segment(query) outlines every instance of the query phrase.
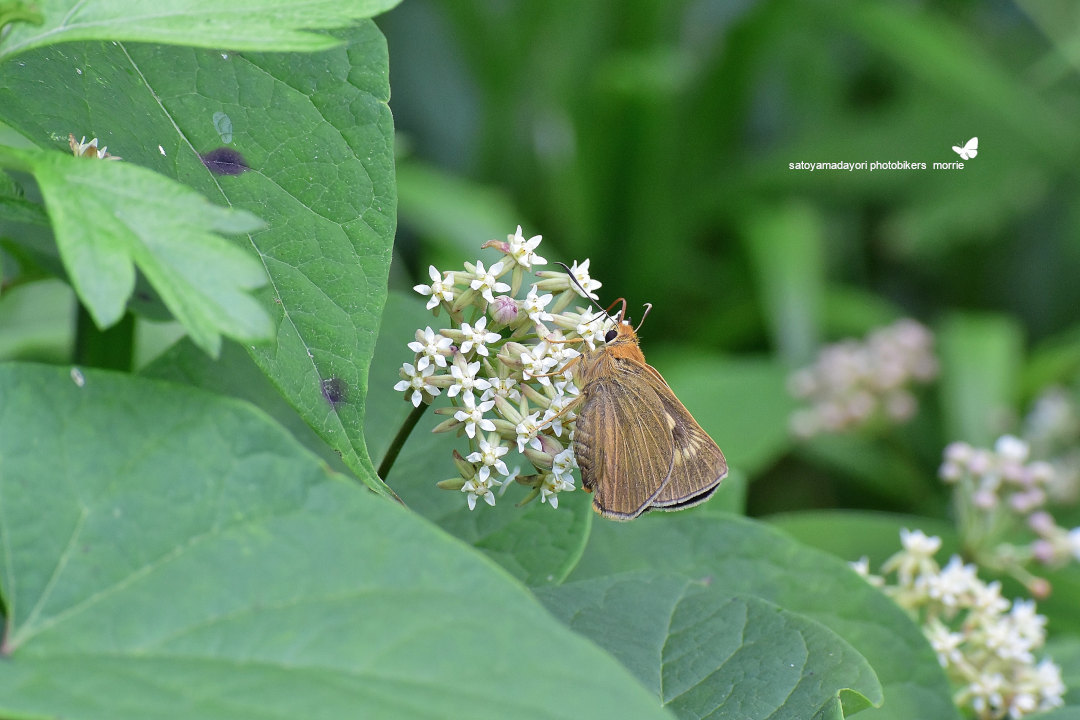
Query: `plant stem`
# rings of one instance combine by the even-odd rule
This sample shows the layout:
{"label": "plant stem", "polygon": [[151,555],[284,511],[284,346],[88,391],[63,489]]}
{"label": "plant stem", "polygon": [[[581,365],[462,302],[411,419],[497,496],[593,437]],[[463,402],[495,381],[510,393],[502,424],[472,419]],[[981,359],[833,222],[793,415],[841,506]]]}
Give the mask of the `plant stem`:
{"label": "plant stem", "polygon": [[388,475],[401,449],[427,407],[427,403],[422,403],[411,411],[401,426],[387,450],[378,469],[378,474],[385,484]]}
{"label": "plant stem", "polygon": [[129,312],[124,315],[121,320],[106,330],[99,330],[84,306],[80,303],[77,310],[74,361],[78,364],[101,368],[125,371],[131,371],[134,354],[134,333],[135,327],[134,316]]}

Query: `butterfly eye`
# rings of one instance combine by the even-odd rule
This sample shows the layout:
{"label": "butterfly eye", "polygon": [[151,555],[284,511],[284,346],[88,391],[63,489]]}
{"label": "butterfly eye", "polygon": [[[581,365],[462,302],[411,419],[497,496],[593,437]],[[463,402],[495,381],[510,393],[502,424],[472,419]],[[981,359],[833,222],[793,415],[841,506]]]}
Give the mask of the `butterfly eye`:
{"label": "butterfly eye", "polygon": [[618,333],[616,329],[611,329],[606,333],[605,338],[605,343],[610,343],[617,337]]}

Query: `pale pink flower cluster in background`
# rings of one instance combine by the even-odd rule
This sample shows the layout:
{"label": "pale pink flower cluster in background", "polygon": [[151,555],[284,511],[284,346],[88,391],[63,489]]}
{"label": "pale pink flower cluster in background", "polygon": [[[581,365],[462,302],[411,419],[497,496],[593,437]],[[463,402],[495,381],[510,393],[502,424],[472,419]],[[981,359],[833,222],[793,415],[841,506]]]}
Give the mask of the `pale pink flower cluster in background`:
{"label": "pale pink flower cluster in background", "polygon": [[789,377],[788,390],[797,399],[808,401],[809,405],[796,411],[791,417],[791,427],[796,436],[807,438],[822,433],[835,433],[853,430],[876,421],[895,423],[903,422],[913,417],[917,409],[917,402],[911,386],[928,383],[937,376],[938,364],[933,352],[933,334],[925,327],[912,319],[902,319],[886,327],[874,330],[865,341],[847,340],[823,347],[814,364],[796,371]]}

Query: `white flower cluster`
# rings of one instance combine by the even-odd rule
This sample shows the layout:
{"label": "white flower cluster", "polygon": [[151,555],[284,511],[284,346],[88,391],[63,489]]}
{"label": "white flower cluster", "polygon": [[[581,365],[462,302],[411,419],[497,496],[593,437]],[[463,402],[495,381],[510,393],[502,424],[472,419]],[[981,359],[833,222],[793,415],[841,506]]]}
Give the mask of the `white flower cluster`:
{"label": "white flower cluster", "polygon": [[[559,493],[575,489],[572,439],[578,390],[573,381],[571,365],[581,352],[572,345],[595,347],[613,325],[608,316],[586,306],[571,306],[586,296],[593,298],[601,284],[589,276],[589,260],[571,265],[569,272],[533,270],[547,261],[535,253],[542,236],[524,238],[520,226],[505,242],[492,240],[481,247],[499,250],[504,256],[488,268],[482,261],[464,264],[464,270],[442,271],[429,267],[430,284],[419,284],[413,289],[428,298],[427,306],[437,317],[443,309],[450,315],[449,328],[418,330],[409,347],[415,354],[413,361],[404,363],[396,387],[416,408],[445,392],[451,406],[435,409],[436,413],[450,416],[435,428],[436,432],[457,431],[469,444],[468,455],[453,454],[459,476],[437,483],[440,488],[464,492],[470,510],[480,498],[491,506],[513,480],[532,489],[522,504],[537,497],[557,509]],[[533,466],[536,472],[524,475],[507,467],[504,457],[513,450]],[[519,297],[527,272],[535,276],[523,298]]]}
{"label": "white flower cluster", "polygon": [[822,433],[841,432],[863,426],[879,418],[892,422],[902,422],[911,418],[917,410],[917,401],[908,387],[915,383],[927,383],[937,375],[938,365],[933,352],[933,335],[926,327],[911,319],[903,319],[891,325],[874,331],[865,341],[847,340],[823,347],[814,365],[797,370],[789,377],[788,388],[793,397],[810,402],[810,407],[797,410],[791,418],[792,431],[798,436],[806,438]]}
{"label": "white flower cluster", "polygon": [[979,720],[1014,719],[1062,705],[1065,691],[1060,668],[1048,658],[1037,660],[1036,653],[1045,643],[1045,617],[1037,614],[1034,601],[1017,599],[1010,602],[1001,596],[1000,582],[986,583],[979,579],[974,565],[965,565],[959,556],[953,556],[943,569],[933,557],[941,547],[940,538],[927,536],[919,530],[909,531],[901,530],[902,550],[887,560],[881,568],[883,577],[891,575],[896,584],[889,584],[889,578],[870,575],[866,559],[852,565],[856,570],[878,586],[916,617],[947,674],[957,689],[954,700],[960,708],[968,707]]}

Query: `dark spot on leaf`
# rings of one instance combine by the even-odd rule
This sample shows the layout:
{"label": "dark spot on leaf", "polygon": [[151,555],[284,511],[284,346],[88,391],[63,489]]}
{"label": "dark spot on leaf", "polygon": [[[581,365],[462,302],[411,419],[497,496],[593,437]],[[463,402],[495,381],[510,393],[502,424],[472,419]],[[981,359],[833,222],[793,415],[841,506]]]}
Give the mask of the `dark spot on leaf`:
{"label": "dark spot on leaf", "polygon": [[219,175],[238,175],[249,169],[242,155],[234,149],[222,147],[213,150],[201,156],[204,165],[212,172]]}
{"label": "dark spot on leaf", "polygon": [[348,388],[344,381],[337,377],[330,377],[322,381],[322,392],[327,401],[336,408],[337,405],[347,401]]}

